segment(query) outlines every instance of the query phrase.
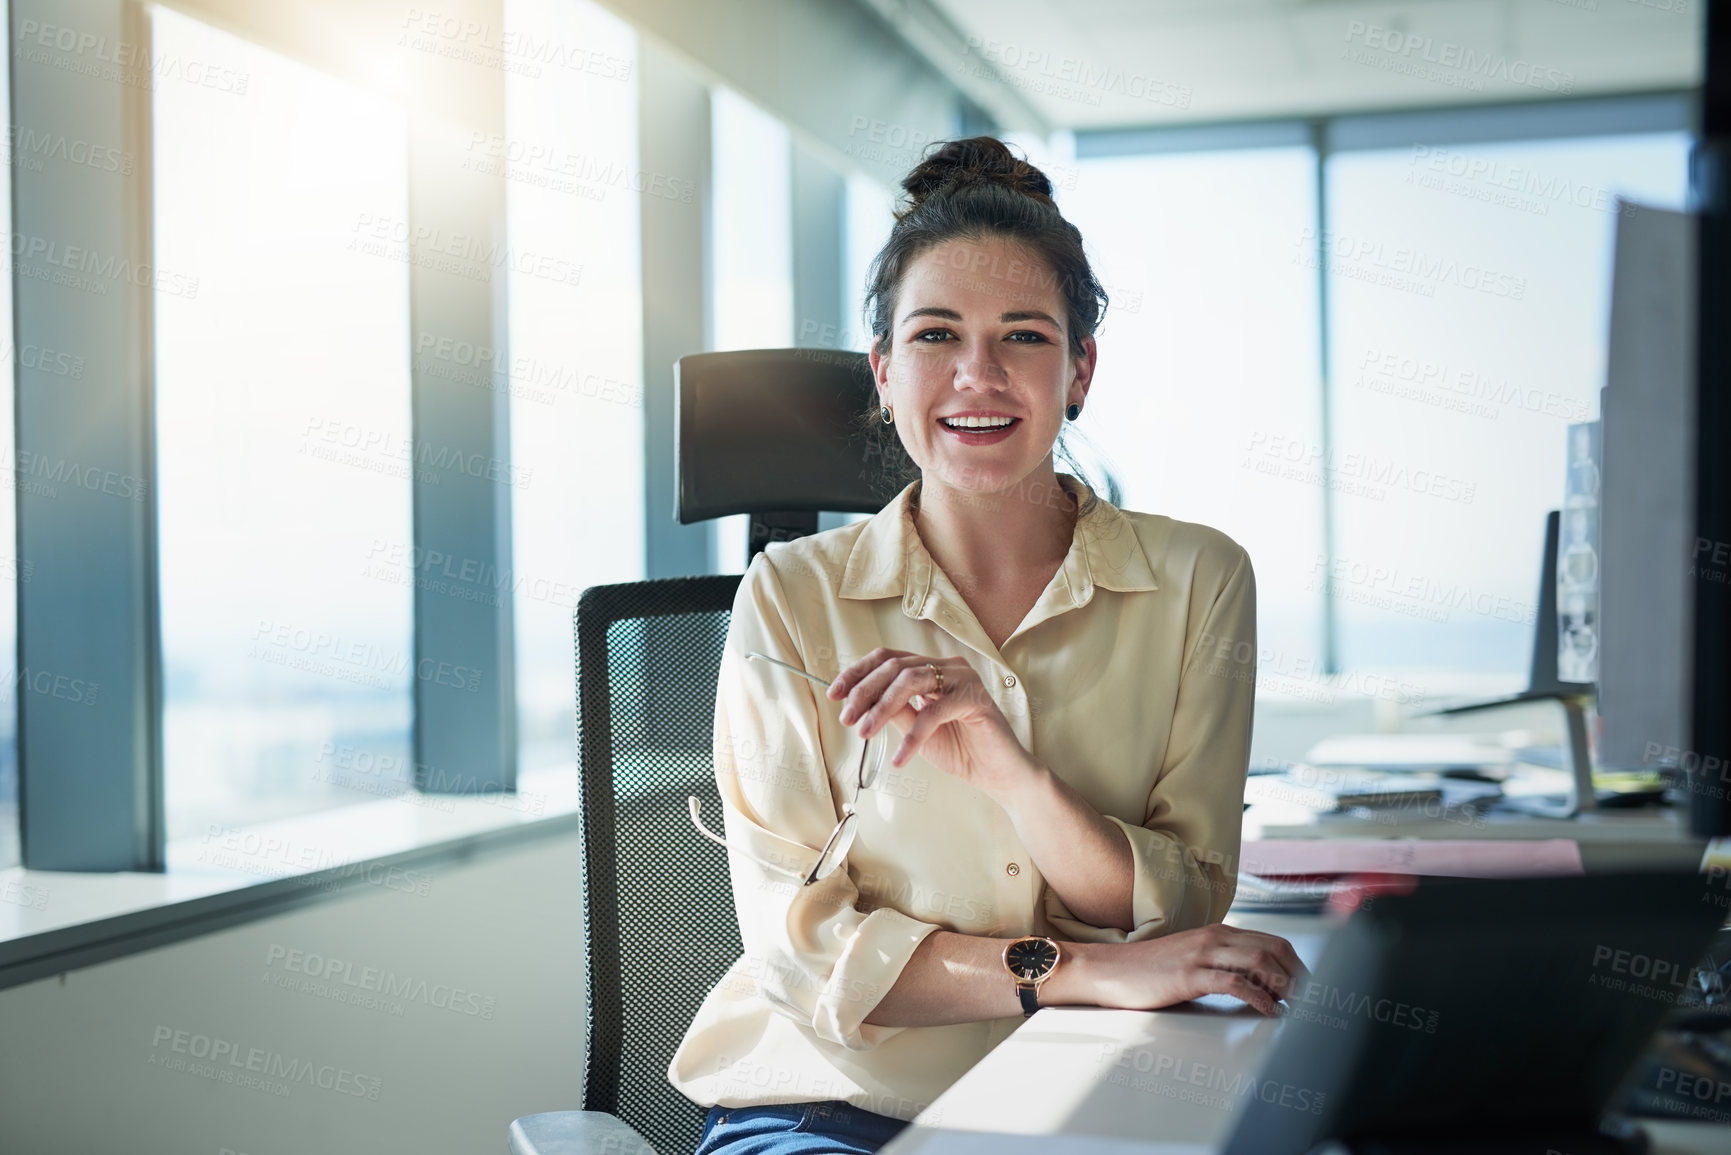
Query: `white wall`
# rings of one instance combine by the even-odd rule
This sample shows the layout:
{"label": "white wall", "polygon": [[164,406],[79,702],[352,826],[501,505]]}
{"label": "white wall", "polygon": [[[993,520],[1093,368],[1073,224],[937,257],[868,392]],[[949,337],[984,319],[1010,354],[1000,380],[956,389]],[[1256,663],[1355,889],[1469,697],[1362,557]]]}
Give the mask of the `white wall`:
{"label": "white wall", "polygon": [[[582,950],[578,917],[579,846],[572,835],[493,854],[474,862],[434,868],[426,895],[365,886],[313,906],[0,992],[0,1150],[11,1155],[224,1155],[345,1155],[350,1152],[503,1153],[509,1121],[522,1114],[580,1106],[584,1043]],[[172,1066],[224,1042],[237,1053],[202,1065],[240,1079],[251,1059],[258,1079],[289,1089],[260,1090]],[[307,991],[308,958],[291,952],[307,952],[348,965]],[[382,986],[386,971],[399,995],[373,994],[384,1006],[368,1007],[332,998]],[[310,1077],[289,1083],[286,1074],[311,1067]]]}

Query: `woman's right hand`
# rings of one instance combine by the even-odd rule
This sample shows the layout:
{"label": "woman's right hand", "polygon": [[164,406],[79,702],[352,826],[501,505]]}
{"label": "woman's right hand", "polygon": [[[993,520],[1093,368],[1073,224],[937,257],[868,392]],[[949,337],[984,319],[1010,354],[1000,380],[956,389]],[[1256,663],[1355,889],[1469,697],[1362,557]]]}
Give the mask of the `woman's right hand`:
{"label": "woman's right hand", "polygon": [[1067,951],[1075,951],[1077,964],[1068,977],[1061,966],[1052,979],[1071,978],[1062,990],[1051,991],[1052,1001],[1141,1010],[1166,1008],[1205,995],[1222,994],[1236,997],[1268,1016],[1278,1015],[1278,1005],[1308,973],[1288,941],[1277,936],[1218,923],[1153,939],[1121,944],[1063,944]]}

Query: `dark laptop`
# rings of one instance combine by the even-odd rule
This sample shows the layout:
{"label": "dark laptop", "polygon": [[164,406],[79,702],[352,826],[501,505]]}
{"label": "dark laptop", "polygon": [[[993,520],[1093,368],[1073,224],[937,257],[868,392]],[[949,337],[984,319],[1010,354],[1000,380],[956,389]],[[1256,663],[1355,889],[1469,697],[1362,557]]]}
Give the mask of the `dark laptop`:
{"label": "dark laptop", "polygon": [[1698,874],[1644,873],[1519,880],[1426,880],[1410,894],[1377,898],[1331,937],[1309,984],[1292,995],[1290,1012],[1243,1106],[1225,1148],[1226,1155],[1301,1155],[1314,1149],[1357,1152],[1606,1152],[1643,1150],[1638,1138],[1619,1140],[1600,1133],[1601,1121],[1667,1010],[1700,1001],[1695,967],[1727,914],[1725,885]]}

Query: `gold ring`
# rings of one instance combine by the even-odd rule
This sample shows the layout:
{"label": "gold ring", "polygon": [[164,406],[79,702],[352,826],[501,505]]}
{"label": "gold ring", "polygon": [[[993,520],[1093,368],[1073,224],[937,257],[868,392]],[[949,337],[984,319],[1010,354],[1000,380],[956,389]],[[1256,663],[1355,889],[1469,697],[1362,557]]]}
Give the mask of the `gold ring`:
{"label": "gold ring", "polygon": [[943,691],[943,673],[940,667],[934,663],[928,663],[927,668],[933,673],[936,684],[933,694],[934,696],[941,695]]}

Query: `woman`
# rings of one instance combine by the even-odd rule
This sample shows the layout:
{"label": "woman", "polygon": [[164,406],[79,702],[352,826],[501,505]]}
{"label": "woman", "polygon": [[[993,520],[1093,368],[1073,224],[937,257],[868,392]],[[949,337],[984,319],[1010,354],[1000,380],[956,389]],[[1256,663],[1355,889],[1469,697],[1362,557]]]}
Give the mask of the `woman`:
{"label": "woman", "polygon": [[1150,1009],[1224,992],[1269,1015],[1302,966],[1284,939],[1219,925],[1233,895],[1252,712],[1255,647],[1254,577],[1247,554],[1224,533],[1168,518],[1120,511],[1053,466],[1054,443],[1088,398],[1104,295],[1043,174],[985,137],[942,145],[903,181],[910,200],[873,267],[868,300],[879,411],[920,475],[874,518],[767,549],[742,580],[719,676],[716,771],[745,955],[707,998],[668,1070],[675,1087],[711,1110],[700,1154],[874,1151],[1039,1006],[1073,1004]]}

